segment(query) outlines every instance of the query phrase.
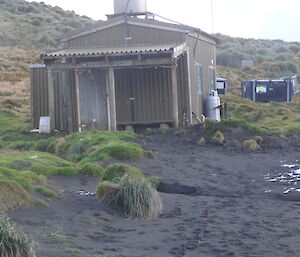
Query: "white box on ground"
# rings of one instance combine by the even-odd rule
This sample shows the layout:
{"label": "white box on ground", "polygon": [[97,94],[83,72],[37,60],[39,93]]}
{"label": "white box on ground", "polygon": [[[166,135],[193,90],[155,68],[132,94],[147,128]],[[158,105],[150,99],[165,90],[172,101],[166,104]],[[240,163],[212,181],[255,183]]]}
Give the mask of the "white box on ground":
{"label": "white box on ground", "polygon": [[40,117],[39,129],[39,133],[49,133],[51,132],[50,123],[50,117]]}

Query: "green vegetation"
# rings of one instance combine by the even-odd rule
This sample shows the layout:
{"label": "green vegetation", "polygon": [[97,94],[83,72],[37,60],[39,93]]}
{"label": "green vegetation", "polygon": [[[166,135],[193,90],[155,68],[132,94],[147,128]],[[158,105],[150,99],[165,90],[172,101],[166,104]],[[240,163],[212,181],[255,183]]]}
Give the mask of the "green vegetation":
{"label": "green vegetation", "polygon": [[167,133],[167,129],[163,127],[162,127],[158,129],[159,134],[163,135]]}
{"label": "green vegetation", "polygon": [[[105,201],[108,199],[110,200],[108,201],[113,201],[115,199],[109,199],[108,195],[109,195],[111,188],[112,190],[114,189],[116,184],[112,184],[112,182],[108,181],[103,181],[98,184],[96,194],[98,199]],[[112,202],[108,202],[110,203]]]}
{"label": "green vegetation", "polygon": [[151,151],[144,151],[144,157],[151,159],[154,159],[155,158],[155,154]]}
{"label": "green vegetation", "polygon": [[72,30],[81,28],[89,24],[95,23],[94,21],[86,17],[81,17],[70,11],[65,11],[59,7],[52,7],[43,3],[34,2],[30,3],[22,0],[2,0],[0,3],[0,25],[1,23],[0,45],[3,46],[23,47],[31,49],[42,48],[52,48],[58,46],[55,38]]}
{"label": "green vegetation", "polygon": [[102,180],[105,181],[116,181],[114,180],[119,179],[122,177],[127,174],[132,177],[139,179],[144,177],[144,174],[136,168],[125,164],[114,164],[106,169],[103,176]]}
{"label": "green vegetation", "polygon": [[205,122],[205,130],[211,133],[216,133],[217,131],[224,132],[229,131],[233,128],[242,128],[251,133],[256,134],[265,134],[269,131],[265,128],[263,128],[258,125],[252,124],[243,119],[238,117],[238,118],[233,115],[232,114],[232,119],[231,116],[228,120],[224,120],[220,122],[217,122],[210,119],[206,119]]}
{"label": "green vegetation", "polygon": [[[294,42],[289,43],[281,40],[258,40],[252,39],[234,38],[218,34],[216,36],[220,39],[217,48],[217,65],[220,65],[219,69],[226,77],[230,77],[235,84],[239,76],[243,76],[246,79],[251,79],[255,77],[266,78],[279,78],[282,76],[292,75],[297,73],[300,62],[300,43]],[[250,60],[254,61],[254,67],[241,69],[241,60]]]}
{"label": "green vegetation", "polygon": [[216,144],[221,145],[223,144],[225,139],[223,133],[219,131],[216,131],[212,137],[211,140],[212,143]]}
{"label": "green vegetation", "polygon": [[40,184],[46,184],[47,180],[46,175],[50,174],[61,175],[72,175],[77,173],[78,170],[77,165],[61,159],[51,154],[38,152],[7,152],[4,154],[0,154],[0,207],[0,211],[13,209],[21,207],[26,207],[37,202],[33,200],[30,193],[33,189],[38,191],[47,197],[52,198],[56,198],[57,193],[47,189]]}
{"label": "green vegetation", "polygon": [[[157,218],[160,214],[162,210],[162,202],[158,192],[157,193],[156,187],[159,183],[159,178],[152,178],[148,180],[144,178],[136,178],[129,175],[126,175],[118,180],[118,184],[114,184],[108,181],[101,182],[98,186],[97,191],[97,197],[101,200],[109,204],[116,204],[122,208],[125,214],[131,217],[145,219],[152,219]],[[154,182],[157,185],[153,185]]]}
{"label": "green vegetation", "polygon": [[256,151],[259,147],[258,143],[254,140],[250,139],[252,140],[248,140],[244,141],[243,146],[244,150],[249,151]]}
{"label": "green vegetation", "polygon": [[281,103],[277,102],[263,103],[259,103],[253,102],[247,99],[243,99],[230,96],[223,97],[223,100],[229,103],[229,120],[224,123],[231,123],[232,121],[239,122],[241,126],[254,134],[260,135],[268,133],[272,134],[282,135],[288,133],[300,134],[299,124],[300,118],[299,110],[300,106],[299,95],[295,95],[293,102],[287,102]]}
{"label": "green vegetation", "polygon": [[206,141],[204,137],[201,137],[200,140],[198,140],[197,144],[200,146],[204,146],[206,143]]}
{"label": "green vegetation", "polygon": [[255,136],[254,139],[257,143],[257,144],[261,145],[263,142],[263,138],[260,136]]}
{"label": "green vegetation", "polygon": [[148,183],[152,184],[153,187],[157,189],[159,186],[161,182],[161,178],[156,176],[149,176],[151,177],[147,177],[145,178]]}
{"label": "green vegetation", "polygon": [[149,135],[153,134],[153,129],[149,128],[147,128],[144,132],[145,135]]}
{"label": "green vegetation", "polygon": [[29,207],[32,203],[32,199],[28,192],[21,186],[17,183],[14,181],[6,179],[1,178],[0,181],[0,212],[4,211],[11,210],[22,207]]}
{"label": "green vegetation", "polygon": [[18,228],[16,224],[12,223],[6,215],[0,214],[0,257],[35,257],[35,242],[22,231]]}
{"label": "green vegetation", "polygon": [[98,184],[96,192],[97,198],[109,204],[115,204],[121,207],[124,211],[126,215],[137,218],[148,219],[157,218],[161,211],[162,207],[162,203],[159,195],[156,189],[157,189],[161,181],[159,177],[149,177],[145,178],[144,174],[137,169],[131,166],[123,164],[114,164],[106,169],[102,181]]}
{"label": "green vegetation", "polygon": [[80,164],[80,172],[89,176],[97,177],[98,178],[102,178],[104,173],[104,168],[98,164],[97,163],[87,162],[85,163]]}
{"label": "green vegetation", "polygon": [[144,179],[137,179],[130,176],[124,176],[119,182],[120,186],[120,190],[117,195],[117,199],[121,202],[123,209],[126,215],[137,218],[148,219],[152,219],[157,218],[160,214],[162,210],[162,202],[160,196],[154,187]]}
{"label": "green vegetation", "polygon": [[120,143],[113,143],[100,147],[93,152],[90,157],[93,160],[104,160],[114,158],[112,159],[121,160],[136,160],[144,156],[144,152],[142,148],[139,145],[135,144],[131,144],[123,142],[118,142]]}
{"label": "green vegetation", "polygon": [[36,186],[35,189],[35,191],[39,192],[44,196],[48,198],[57,198],[58,194],[58,193],[48,189],[49,188],[47,188],[43,186]]}

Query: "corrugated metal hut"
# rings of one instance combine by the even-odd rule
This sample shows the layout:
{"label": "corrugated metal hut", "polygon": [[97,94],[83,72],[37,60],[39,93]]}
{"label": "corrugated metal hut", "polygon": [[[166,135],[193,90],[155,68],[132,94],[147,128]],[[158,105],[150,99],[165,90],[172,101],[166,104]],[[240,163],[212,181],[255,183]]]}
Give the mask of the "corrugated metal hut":
{"label": "corrugated metal hut", "polygon": [[113,15],[106,21],[98,23],[84,30],[75,31],[63,37],[64,49],[42,55],[43,65],[31,65],[32,87],[32,107],[33,127],[38,127],[39,117],[44,116],[51,116],[51,128],[70,133],[84,129],[121,130],[130,125],[135,128],[157,126],[164,123],[176,128],[194,123],[192,112],[200,117],[203,113],[203,99],[206,93],[215,87],[216,80],[215,75],[215,38],[199,29],[177,24],[158,21],[153,19],[149,19],[149,13],[145,13],[145,18],[138,18],[131,14]]}

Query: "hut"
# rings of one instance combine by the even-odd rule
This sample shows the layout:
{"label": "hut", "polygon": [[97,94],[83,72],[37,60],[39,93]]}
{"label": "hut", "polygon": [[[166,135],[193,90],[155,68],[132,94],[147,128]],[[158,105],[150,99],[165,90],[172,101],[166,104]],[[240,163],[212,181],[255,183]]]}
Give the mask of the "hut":
{"label": "hut", "polygon": [[32,111],[32,124],[34,128],[38,127],[40,117],[49,115],[51,122],[51,129],[71,133],[91,129],[110,130],[137,129],[145,127],[154,127],[163,124],[176,128],[192,124],[197,121],[193,117],[202,115],[204,96],[216,86],[216,39],[211,35],[199,29],[175,23],[156,20],[154,14],[141,10],[130,10],[131,12],[116,10],[114,15],[108,15],[107,21],[101,21],[83,30],[77,30],[65,35],[62,39],[63,49],[41,55],[42,65],[31,65]]}

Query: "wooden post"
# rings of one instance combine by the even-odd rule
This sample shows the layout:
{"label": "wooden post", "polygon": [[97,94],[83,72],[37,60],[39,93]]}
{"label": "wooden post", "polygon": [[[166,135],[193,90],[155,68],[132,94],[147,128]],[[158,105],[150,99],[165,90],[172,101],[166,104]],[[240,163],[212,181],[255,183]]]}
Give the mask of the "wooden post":
{"label": "wooden post", "polygon": [[55,107],[54,90],[54,82],[53,71],[50,69],[48,69],[48,89],[49,105],[49,109],[50,123],[50,127],[51,131],[54,131],[55,129]]}
{"label": "wooden post", "polygon": [[178,91],[177,74],[177,66],[176,68],[177,61],[173,63],[173,66],[171,71],[172,83],[172,106],[173,114],[174,128],[177,129],[179,128],[179,120],[178,113],[179,115],[178,106]]}
{"label": "wooden post", "polygon": [[117,130],[116,113],[116,107],[115,90],[115,86],[114,69],[109,67],[108,72],[107,86],[108,90],[108,105],[109,129],[115,131]]}
{"label": "wooden post", "polygon": [[78,75],[79,70],[77,68],[75,71],[75,75],[76,97],[77,114],[78,127],[78,131],[81,132],[82,132],[82,130],[80,126],[81,125],[81,121],[80,106],[80,98],[79,81],[79,73]]}
{"label": "wooden post", "polygon": [[69,75],[68,70],[64,69],[61,72],[60,85],[60,89],[61,109],[61,127],[60,129],[64,131],[68,131],[69,129],[70,118],[72,117],[69,112],[69,108],[68,108],[70,96],[69,85]]}

